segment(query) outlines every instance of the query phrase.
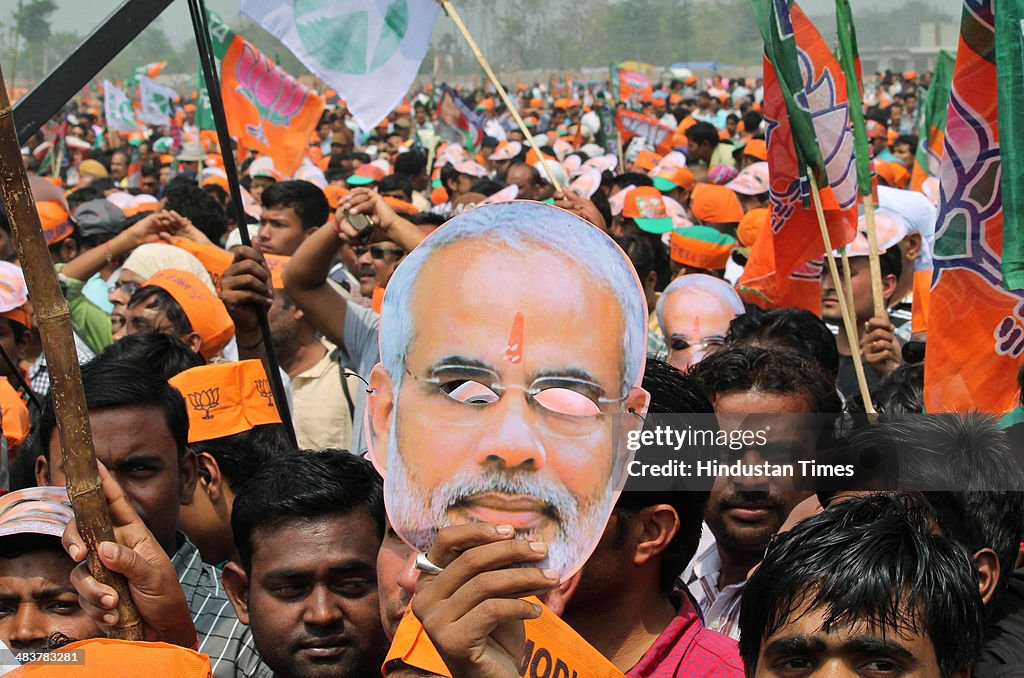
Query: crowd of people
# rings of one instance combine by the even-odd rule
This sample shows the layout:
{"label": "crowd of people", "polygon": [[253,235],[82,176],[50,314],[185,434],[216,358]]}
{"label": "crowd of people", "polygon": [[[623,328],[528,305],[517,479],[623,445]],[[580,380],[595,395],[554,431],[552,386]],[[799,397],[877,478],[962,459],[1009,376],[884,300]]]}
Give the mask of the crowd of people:
{"label": "crowd of people", "polygon": [[[879,186],[877,220],[885,315],[875,315],[865,221],[848,247],[849,281],[821,272],[818,308],[762,308],[738,284],[753,246],[771,227],[770,176],[760,80],[691,77],[664,83],[633,106],[675,131],[665,153],[637,137],[620,148],[601,122],[609,88],[579,87],[554,98],[548,86],[512,86],[533,144],[493,93],[463,92],[481,116],[484,137],[476,147],[439,115],[432,89],[415,92],[374,130],[360,131],[341,101],[328,106],[298,170],[285,176],[268,155],[238,158],[243,212],[236,211],[216,136],[195,126],[195,105],[184,103],[169,127],[118,135],[84,106],[64,112],[61,154],[43,132],[23,149],[41,224],[70,311],[91,430],[117,542],[102,542],[93,557],[125,579],[142,627],[141,643],[106,642],[126,621],[117,590],[95,578],[68,495],[50,375],[8,219],[0,218],[0,403],[3,427],[0,511],[0,636],[11,675],[72,675],[53,656],[105,675],[141,670],[176,676],[571,678],[698,676],[1012,676],[1024,673],[1024,475],[1015,423],[976,413],[923,415],[925,332],[913,331],[914,273],[931,257],[938,197],[935,179],[908,190],[917,144],[915,119],[931,74],[884,74],[866,114]],[[664,424],[681,431],[698,424],[729,444],[625,445]],[[838,303],[849,282],[857,346],[850,341]],[[727,470],[694,475],[634,471],[692,464]],[[857,363],[862,363],[876,418],[858,386]],[[798,468],[798,473],[744,473],[747,468]]]}

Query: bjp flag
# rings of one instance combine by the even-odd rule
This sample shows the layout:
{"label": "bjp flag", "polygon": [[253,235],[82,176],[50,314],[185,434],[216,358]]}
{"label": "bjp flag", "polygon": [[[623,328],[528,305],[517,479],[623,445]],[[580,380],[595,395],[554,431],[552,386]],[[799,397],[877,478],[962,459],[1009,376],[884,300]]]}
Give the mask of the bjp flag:
{"label": "bjp flag", "polygon": [[946,121],[954,64],[954,56],[942,49],[939,55],[933,78],[932,84],[928,89],[923,108],[921,139],[918,147],[912,172],[911,190],[921,191],[927,177],[938,175],[941,165],[941,160],[944,144]]}
{"label": "bjp flag", "polygon": [[623,144],[627,144],[631,139],[638,136],[644,138],[651,146],[655,147],[659,154],[664,155],[673,150],[672,142],[675,130],[661,125],[657,119],[623,109],[619,109],[616,115],[616,122],[619,134]]}
{"label": "bjp flag", "polygon": [[[232,31],[217,14],[207,11],[210,33],[216,58],[220,66],[221,91],[230,134],[238,140],[240,146],[273,157],[275,169],[290,177],[300,165],[305,151],[305,141],[314,132],[325,107],[324,99],[277,66],[250,43]],[[200,128],[215,129],[205,82],[201,75],[199,101],[196,119]]]}
{"label": "bjp flag", "polygon": [[633,100],[641,102],[650,102],[653,96],[653,86],[650,79],[634,71],[626,70],[619,70],[619,96],[621,100]]}
{"label": "bjp flag", "polygon": [[[1009,155],[1002,164],[1000,136],[1011,148],[1013,124],[1004,126],[1003,105],[1014,106],[1014,100],[1001,101],[1006,85],[1020,88],[1020,83],[1003,83],[1004,77],[1012,77],[1019,65],[998,60],[999,68],[1008,67],[997,77],[997,49],[1013,47],[996,40],[995,0],[969,0],[963,7],[960,39],[946,120],[944,153],[939,176],[942,187],[934,248],[934,273],[930,303],[925,371],[924,405],[929,413],[977,410],[1000,415],[1014,408],[1017,397],[1016,377],[1024,351],[1024,292],[1007,290],[1003,269],[1004,245],[1014,241],[1010,220],[1004,224],[1003,198],[999,177],[1020,159]],[[1000,0],[999,18],[1020,49],[1021,2]],[[1019,111],[1009,110],[1007,116],[1019,115]]]}

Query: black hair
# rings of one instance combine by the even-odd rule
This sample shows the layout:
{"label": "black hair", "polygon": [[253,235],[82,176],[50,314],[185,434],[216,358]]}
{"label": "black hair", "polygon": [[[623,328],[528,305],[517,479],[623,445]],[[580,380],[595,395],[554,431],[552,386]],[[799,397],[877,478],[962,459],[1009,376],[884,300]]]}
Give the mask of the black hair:
{"label": "black hair", "polygon": [[834,383],[839,367],[839,354],[834,335],[819,317],[804,309],[788,308],[765,310],[753,307],[731,321],[726,336],[726,344],[733,345],[772,346],[792,349],[815,360],[826,374],[831,375]]}
{"label": "black hair", "polygon": [[755,134],[760,127],[764,117],[758,112],[753,110],[749,110],[743,115],[742,120],[745,132],[749,134]]}
{"label": "black hair", "polygon": [[893,143],[893,148],[900,145],[909,145],[911,153],[916,153],[919,142],[918,136],[911,134],[902,134],[897,137]]}
{"label": "black hair", "polygon": [[647,186],[653,186],[653,180],[649,175],[638,173],[627,172],[622,174],[616,175],[610,180],[610,186],[623,189],[631,185],[636,187]]}
{"label": "black hair", "polygon": [[330,208],[326,198],[320,188],[310,182],[299,180],[278,181],[264,189],[261,195],[261,202],[264,209],[275,207],[292,208],[301,220],[303,230],[308,230],[322,226],[330,216]]}
{"label": "black hair", "polygon": [[160,173],[160,166],[155,164],[147,164],[141,166],[140,171],[142,177],[155,178],[159,179]]}
{"label": "black hair", "polygon": [[516,167],[524,167],[530,172],[530,182],[535,185],[542,185],[546,183],[545,179],[541,174],[539,169],[535,165],[531,165],[525,162],[517,161],[509,165],[509,173]]}
{"label": "black hair", "polygon": [[101,199],[105,197],[104,193],[93,185],[95,182],[94,180],[91,185],[76,189],[67,195],[67,201],[70,212],[74,214],[76,207],[82,203],[97,199]]}
{"label": "black hair", "polygon": [[286,435],[282,424],[265,424],[231,435],[194,443],[189,446],[197,453],[204,452],[209,453],[215,460],[228,485],[237,495],[245,485],[260,469],[269,460],[285,454],[297,451]]}
{"label": "black hair", "polygon": [[881,274],[883,278],[889,275],[895,276],[898,280],[902,274],[903,270],[903,260],[902,253],[898,245],[893,245],[879,255]]}
{"label": "black hair", "polygon": [[99,197],[104,197],[105,191],[116,189],[117,187],[112,179],[108,177],[95,177],[89,184],[88,188],[92,188],[100,193]]}
{"label": "black hair", "polygon": [[378,184],[377,189],[378,193],[382,193],[396,191],[400,191],[404,193],[406,197],[404,198],[407,202],[411,201],[414,188],[411,179],[404,175],[396,174],[392,174],[383,178]]}
{"label": "black hair", "polygon": [[496,193],[504,188],[504,184],[499,183],[489,178],[481,178],[470,187],[470,192],[483,194],[483,195],[488,197]]}
{"label": "black hair", "polygon": [[[137,407],[153,406],[161,409],[167,427],[175,441],[180,457],[187,446],[189,423],[185,402],[179,392],[169,385],[163,376],[151,368],[115,358],[99,357],[82,366],[81,371],[86,403],[88,410],[108,408]],[[45,399],[42,413],[35,426],[43,452],[48,454],[49,444],[56,428],[56,421],[51,392]]]}
{"label": "black hair", "polygon": [[445,191],[449,201],[452,197],[451,191],[448,185],[450,181],[456,181],[460,175],[451,163],[446,163],[441,169],[439,176],[439,178],[441,185]]}
{"label": "black hair", "polygon": [[802,609],[823,611],[823,630],[866,622],[889,636],[914,630],[930,637],[942,677],[947,678],[976,661],[983,643],[983,613],[976,575],[968,553],[958,543],[933,531],[926,510],[909,497],[877,494],[843,501],[781,533],[745,586],[741,602],[739,647],[747,676],[754,676],[763,641],[783,628]]}
{"label": "black hair", "polygon": [[420,175],[426,171],[427,158],[423,153],[416,151],[411,151],[397,155],[393,166],[395,175],[401,175],[410,178]]}
{"label": "black hair", "polygon": [[185,312],[181,306],[168,291],[161,287],[154,285],[147,285],[137,289],[128,302],[127,307],[131,308],[139,304],[146,303],[147,307],[151,306],[156,310],[164,312],[174,327],[175,332],[181,337],[193,332],[193,327]]}
{"label": "black hair", "polygon": [[205,235],[214,243],[220,242],[226,233],[228,225],[227,214],[215,198],[200,188],[192,178],[180,175],[170,181],[164,190],[165,209],[174,211],[188,219]]}
{"label": "black hair", "polygon": [[591,196],[590,200],[594,205],[602,216],[606,225],[610,227],[613,221],[613,217],[607,195],[602,190],[598,190]]}
{"label": "black hair", "polygon": [[685,130],[685,134],[691,144],[709,143],[713,148],[718,145],[720,139],[718,131],[712,123],[704,122],[698,122]]}
{"label": "black hair", "polygon": [[446,220],[445,216],[440,214],[428,212],[421,212],[414,215],[410,215],[406,217],[407,220],[415,225],[421,225],[438,227],[444,224]]}
{"label": "black hair", "polygon": [[339,166],[329,166],[325,173],[325,180],[329,183],[333,183],[337,181],[344,181],[347,177],[349,173]]}
{"label": "black hair", "polygon": [[[889,374],[870,394],[876,411],[881,415],[896,416],[911,414],[922,414],[924,410],[924,363],[919,363],[902,365]],[[862,397],[858,394],[848,402],[848,410],[853,413],[865,413]]]}
{"label": "black hair", "polygon": [[246,483],[234,502],[231,519],[232,531],[241,562],[247,574],[251,572],[255,533],[262,529],[272,529],[294,519],[346,514],[365,509],[373,519],[379,537],[383,539],[385,524],[382,480],[368,460],[337,448],[280,455],[267,461]]}
{"label": "black hair", "polygon": [[59,537],[36,533],[22,533],[0,537],[0,558],[9,559],[15,559],[27,554],[43,551],[53,551],[64,554]]}
{"label": "black hair", "polygon": [[614,238],[615,241],[628,257],[634,268],[642,284],[651,271],[655,270],[655,256],[652,248],[648,240],[636,234],[628,234],[623,236]]}
{"label": "black hair", "polygon": [[993,419],[977,413],[895,417],[888,422],[849,433],[844,447],[846,456],[863,458],[867,453],[884,460],[888,469],[887,476],[895,489],[921,492],[930,506],[937,522],[945,533],[974,553],[983,548],[991,548],[998,556],[1001,568],[1000,585],[1006,584],[1012,575],[1021,540],[1024,521],[1024,471],[1010,446],[1008,437]]}
{"label": "black hair", "polygon": [[177,336],[161,333],[145,333],[125,336],[106,347],[96,360],[119,360],[133,363],[141,368],[149,370],[168,380],[184,371],[204,364],[203,359]]}

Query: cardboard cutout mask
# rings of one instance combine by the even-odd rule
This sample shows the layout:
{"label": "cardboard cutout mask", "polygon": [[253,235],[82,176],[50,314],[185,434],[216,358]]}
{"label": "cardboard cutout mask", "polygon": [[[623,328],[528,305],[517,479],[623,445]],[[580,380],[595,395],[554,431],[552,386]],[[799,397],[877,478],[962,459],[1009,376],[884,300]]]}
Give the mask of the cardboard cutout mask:
{"label": "cardboard cutout mask", "polygon": [[381,362],[371,373],[366,426],[371,458],[384,477],[386,507],[394,530],[417,550],[428,551],[441,527],[475,521],[513,525],[519,537],[546,542],[549,556],[541,566],[557,569],[564,580],[583,565],[601,537],[632,457],[625,444],[628,430],[641,428],[649,397],[640,387],[646,353],[647,310],[640,283],[624,252],[605,234],[569,212],[542,203],[517,201],[481,207],[449,220],[403,260],[388,285],[381,316]]}

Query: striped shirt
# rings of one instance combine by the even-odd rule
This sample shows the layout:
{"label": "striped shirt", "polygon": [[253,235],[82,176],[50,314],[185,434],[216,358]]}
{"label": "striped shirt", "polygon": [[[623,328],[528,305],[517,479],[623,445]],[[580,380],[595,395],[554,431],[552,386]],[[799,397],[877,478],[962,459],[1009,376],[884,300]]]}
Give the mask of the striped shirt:
{"label": "striped shirt", "polygon": [[255,648],[249,627],[240,622],[221,584],[218,571],[212,566],[203,562],[197,548],[183,535],[178,536],[183,543],[174,555],[172,560],[186,599],[199,639],[198,651],[209,656],[213,678],[231,678],[256,676],[269,678],[274,675],[261,660]]}
{"label": "striped shirt", "polygon": [[700,608],[706,627],[737,640],[740,636],[739,621],[742,593],[746,581],[730,585],[719,591],[718,580],[722,568],[716,542],[712,541],[699,551],[684,574],[684,581]]}

